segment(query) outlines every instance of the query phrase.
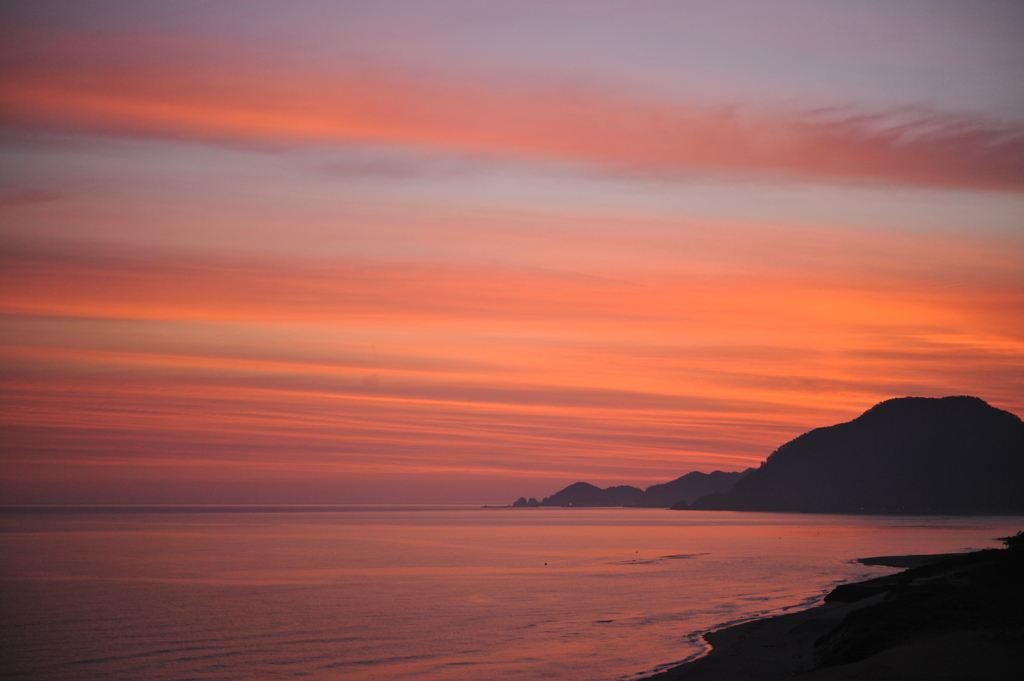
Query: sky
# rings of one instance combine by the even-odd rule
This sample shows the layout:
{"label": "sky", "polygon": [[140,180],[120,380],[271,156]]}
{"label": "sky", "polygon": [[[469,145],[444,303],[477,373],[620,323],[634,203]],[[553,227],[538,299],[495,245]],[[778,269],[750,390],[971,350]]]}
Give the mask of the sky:
{"label": "sky", "polygon": [[1011,1],[580,1],[166,2],[12,0],[0,6],[0,503],[510,503],[519,496],[546,496],[575,481],[648,486],[694,471],[743,471],[801,432],[852,419],[884,398],[968,394],[1024,416],[1024,4]]}

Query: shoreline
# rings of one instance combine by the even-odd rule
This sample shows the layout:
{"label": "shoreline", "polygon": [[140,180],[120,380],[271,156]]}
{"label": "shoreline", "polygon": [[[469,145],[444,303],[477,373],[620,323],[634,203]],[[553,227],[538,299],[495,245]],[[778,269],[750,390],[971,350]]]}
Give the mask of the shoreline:
{"label": "shoreline", "polygon": [[858,679],[940,679],[1011,678],[1024,665],[1024,595],[1020,551],[993,549],[961,554],[887,556],[857,559],[861,564],[905,568],[900,572],[863,581],[836,585],[816,606],[730,625],[702,634],[711,650],[662,671],[642,677],[643,681],[772,681],[800,675],[810,681],[844,681]]}
{"label": "shoreline", "polygon": [[[806,671],[810,670],[811,657],[808,653],[815,639],[840,623],[846,614],[869,602],[850,604],[855,607],[845,607],[824,603],[827,594],[819,597],[808,606],[793,612],[785,612],[728,623],[701,634],[693,634],[692,639],[701,639],[707,648],[686,660],[672,664],[661,671],[640,677],[635,681],[673,681],[677,679],[688,679],[713,681],[735,679],[776,679],[787,678],[802,671],[806,661]],[[751,667],[761,670],[759,677],[750,674],[745,665],[732,664],[740,656],[752,662]],[[773,650],[771,655],[758,650],[756,655],[750,655],[746,648],[754,649],[759,645]],[[777,668],[779,673],[770,673],[769,668]],[[791,649],[792,655],[784,651],[784,647]],[[798,635],[793,637],[794,629]]]}
{"label": "shoreline", "polygon": [[720,632],[732,629],[739,628],[762,621],[805,613],[824,604],[824,599],[832,590],[828,591],[799,603],[783,607],[773,612],[741,618],[722,623],[707,631],[691,633],[685,638],[694,645],[703,645],[704,649],[681,660],[660,665],[652,670],[633,676],[628,677],[628,681],[647,681],[651,679],[661,679],[662,675],[700,660],[710,655],[715,649],[707,637],[713,637]]}

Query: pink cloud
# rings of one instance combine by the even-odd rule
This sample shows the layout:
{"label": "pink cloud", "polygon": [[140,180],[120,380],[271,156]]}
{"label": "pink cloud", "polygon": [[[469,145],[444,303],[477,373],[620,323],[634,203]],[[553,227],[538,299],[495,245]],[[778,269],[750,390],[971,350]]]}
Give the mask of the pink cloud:
{"label": "pink cloud", "polygon": [[4,124],[109,134],[194,138],[226,142],[292,144],[343,143],[410,145],[455,154],[552,159],[593,164],[618,171],[672,176],[699,173],[792,177],[829,182],[867,182],[1012,191],[1024,190],[1024,128],[924,110],[904,110],[867,114],[844,110],[788,112],[751,107],[707,108],[668,105],[628,98],[586,87],[559,88],[447,80],[426,74],[342,66],[334,73],[289,70],[264,56],[245,66],[237,55],[229,59],[211,46],[169,41],[94,39],[79,35],[35,33],[13,36],[1,54],[4,75],[0,91]]}

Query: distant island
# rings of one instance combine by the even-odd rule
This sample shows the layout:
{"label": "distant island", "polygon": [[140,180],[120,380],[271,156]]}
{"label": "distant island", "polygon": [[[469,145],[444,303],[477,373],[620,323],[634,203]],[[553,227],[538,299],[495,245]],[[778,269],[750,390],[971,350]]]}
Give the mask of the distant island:
{"label": "distant island", "polygon": [[585,482],[577,482],[540,501],[522,497],[511,505],[516,508],[533,507],[628,507],[667,508],[681,504],[688,504],[697,499],[710,494],[727,491],[739,480],[748,474],[750,470],[741,472],[730,472],[714,471],[710,473],[692,472],[669,482],[650,486],[646,490],[626,485],[601,488]]}
{"label": "distant island", "polygon": [[993,407],[977,397],[959,396],[939,398],[905,397],[884,401],[850,422],[812,430],[779,447],[764,462],[728,490],[719,491],[673,508],[683,509],[779,512],[922,514],[1024,514],[1024,423],[1016,415]]}

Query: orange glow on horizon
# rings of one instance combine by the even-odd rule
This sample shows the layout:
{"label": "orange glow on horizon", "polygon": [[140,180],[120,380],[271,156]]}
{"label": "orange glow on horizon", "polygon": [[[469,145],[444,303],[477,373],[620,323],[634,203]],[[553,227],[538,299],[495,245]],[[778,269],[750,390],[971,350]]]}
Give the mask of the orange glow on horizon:
{"label": "orange glow on horizon", "polygon": [[[928,279],[859,280],[851,273],[750,271],[713,280],[656,274],[616,280],[458,267],[423,268],[381,263],[350,264],[211,262],[106,258],[27,255],[7,259],[0,307],[15,331],[0,349],[0,359],[11,368],[3,388],[18,399],[5,410],[11,466],[35,464],[165,469],[173,463],[222,473],[239,468],[260,479],[280,470],[337,475],[424,471],[479,475],[518,470],[515,479],[534,475],[649,484],[681,475],[680,456],[696,468],[736,470],[759,463],[773,447],[810,428],[844,420],[892,393],[891,385],[925,383],[944,374],[982,394],[989,373],[1021,368],[1022,338],[1005,334],[1005,321],[1022,302],[1019,291],[993,286],[986,309],[972,304],[978,291],[963,296]],[[992,399],[999,406],[1021,409],[1011,391]],[[81,458],[68,459],[64,449],[73,443]],[[967,353],[970,369],[955,366]],[[113,457],[110,448],[135,452]]]}

